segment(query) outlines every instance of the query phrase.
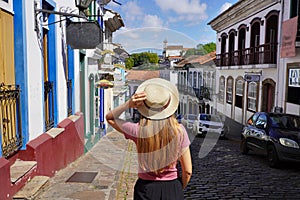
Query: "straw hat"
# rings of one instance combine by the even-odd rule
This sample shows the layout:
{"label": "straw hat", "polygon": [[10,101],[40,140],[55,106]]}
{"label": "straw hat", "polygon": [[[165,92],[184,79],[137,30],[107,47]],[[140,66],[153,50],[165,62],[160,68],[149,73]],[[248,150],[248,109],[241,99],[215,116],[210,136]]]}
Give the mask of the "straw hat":
{"label": "straw hat", "polygon": [[164,119],[169,117],[174,114],[178,107],[179,101],[179,94],[177,89],[175,85],[168,81],[164,79],[158,78],[153,78],[144,82],[137,88],[136,93],[143,92],[147,93],[147,98],[144,102],[143,106],[137,107],[140,114],[147,118],[156,120],[160,119]]}

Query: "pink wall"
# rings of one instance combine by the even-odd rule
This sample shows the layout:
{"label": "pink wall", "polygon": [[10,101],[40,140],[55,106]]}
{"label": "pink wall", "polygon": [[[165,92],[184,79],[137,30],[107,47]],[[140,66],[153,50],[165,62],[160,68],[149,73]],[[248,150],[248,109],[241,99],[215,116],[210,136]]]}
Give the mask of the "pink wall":
{"label": "pink wall", "polygon": [[[77,113],[75,114],[80,117],[74,122],[71,119],[67,118],[60,122],[57,126],[57,128],[64,128],[64,131],[60,133],[60,134],[53,138],[46,133],[41,134],[40,136],[33,140],[29,142],[26,146],[26,150],[20,151],[17,155],[13,157],[13,161],[17,158],[22,160],[33,161],[37,162],[36,170],[30,173],[37,175],[42,175],[51,177],[55,175],[55,173],[61,169],[65,168],[66,166],[74,161],[79,157],[84,154],[84,121],[82,113]],[[20,185],[16,186],[11,184],[10,177],[10,161],[4,158],[0,158],[0,183],[1,187],[0,192],[0,199],[10,199],[13,197],[7,198],[7,194],[14,195],[21,187]],[[28,175],[23,178],[27,178],[31,175]],[[23,184],[27,183],[25,180]]]}

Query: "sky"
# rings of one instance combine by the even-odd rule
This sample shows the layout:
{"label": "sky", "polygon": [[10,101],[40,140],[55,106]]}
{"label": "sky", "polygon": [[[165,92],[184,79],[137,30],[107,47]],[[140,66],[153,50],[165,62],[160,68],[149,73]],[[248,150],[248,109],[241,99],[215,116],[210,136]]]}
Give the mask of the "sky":
{"label": "sky", "polygon": [[110,9],[120,14],[124,22],[125,26],[113,33],[113,43],[120,43],[127,52],[132,53],[140,51],[144,49],[151,49],[159,51],[163,48],[163,41],[167,39],[168,45],[183,45],[184,48],[195,48],[199,44],[206,44],[210,42],[216,42],[216,32],[207,24],[221,13],[237,2],[239,0],[128,0],[115,0],[122,4],[120,5],[111,1],[104,7]]}

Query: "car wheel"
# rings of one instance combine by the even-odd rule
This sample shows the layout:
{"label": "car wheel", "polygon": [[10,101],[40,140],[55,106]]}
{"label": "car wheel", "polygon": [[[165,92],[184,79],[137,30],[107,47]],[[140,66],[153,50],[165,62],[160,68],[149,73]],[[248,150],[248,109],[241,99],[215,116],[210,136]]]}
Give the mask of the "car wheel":
{"label": "car wheel", "polygon": [[269,145],[267,148],[267,160],[270,167],[274,168],[278,166],[279,162],[279,161],[276,149],[274,145]]}
{"label": "car wheel", "polygon": [[240,144],[240,149],[241,153],[245,155],[248,154],[249,150],[247,146],[246,138],[244,137],[243,137]]}

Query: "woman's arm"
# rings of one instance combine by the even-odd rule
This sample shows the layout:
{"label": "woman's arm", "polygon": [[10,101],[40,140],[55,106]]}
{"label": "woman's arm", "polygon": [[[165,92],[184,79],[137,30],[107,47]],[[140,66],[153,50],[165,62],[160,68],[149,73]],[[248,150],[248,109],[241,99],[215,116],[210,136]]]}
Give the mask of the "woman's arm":
{"label": "woman's arm", "polygon": [[120,132],[122,132],[121,128],[120,128],[125,121],[125,120],[119,118],[120,115],[125,111],[130,108],[136,108],[144,104],[143,103],[143,102],[146,98],[146,93],[142,92],[143,93],[137,93],[133,95],[130,99],[123,104],[119,106],[107,113],[106,118],[107,122],[115,129]]}
{"label": "woman's arm", "polygon": [[183,152],[184,152],[180,158],[180,162],[182,170],[182,179],[183,189],[185,189],[185,188],[189,182],[192,174],[192,163],[191,158],[190,151],[189,147],[186,147]]}

